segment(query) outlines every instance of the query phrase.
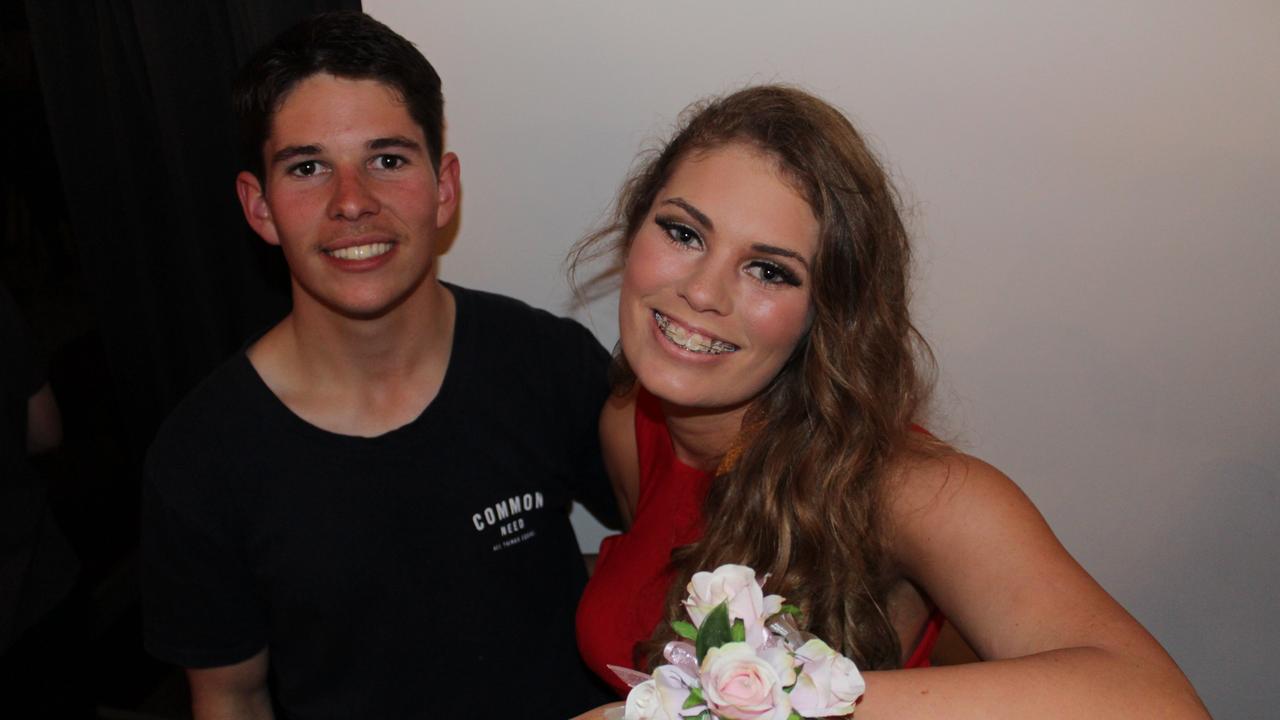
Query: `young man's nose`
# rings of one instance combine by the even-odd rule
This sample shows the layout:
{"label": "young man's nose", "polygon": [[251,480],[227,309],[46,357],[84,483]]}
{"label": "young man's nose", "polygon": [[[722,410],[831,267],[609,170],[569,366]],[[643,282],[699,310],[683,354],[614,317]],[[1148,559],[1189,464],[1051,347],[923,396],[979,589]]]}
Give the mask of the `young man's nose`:
{"label": "young man's nose", "polygon": [[333,189],[329,204],[329,214],[332,219],[356,220],[366,215],[377,213],[380,208],[379,202],[369,187],[370,180],[361,170],[348,168],[334,170]]}

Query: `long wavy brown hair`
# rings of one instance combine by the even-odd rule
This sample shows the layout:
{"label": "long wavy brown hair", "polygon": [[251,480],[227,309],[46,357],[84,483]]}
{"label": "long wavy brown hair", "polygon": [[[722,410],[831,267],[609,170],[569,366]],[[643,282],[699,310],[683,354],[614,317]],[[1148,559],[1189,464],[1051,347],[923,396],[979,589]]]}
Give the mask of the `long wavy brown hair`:
{"label": "long wavy brown hair", "polygon": [[[636,168],[621,190],[609,224],[578,242],[570,256],[570,280],[579,264],[615,252],[619,263],[662,187],[683,157],[735,143],[746,143],[770,155],[807,201],[820,224],[820,242],[811,275],[812,325],[778,375],[753,401],[744,420],[740,457],[717,472],[703,505],[705,531],[701,539],[671,553],[672,582],[663,619],[649,641],[636,646],[638,667],[660,665],[662,645],[675,637],[669,621],[681,618],[685,587],[694,572],[730,562],[745,564],[770,577],[766,591],[779,593],[801,608],[806,627],[865,668],[898,667],[901,647],[885,608],[894,573],[886,555],[882,517],[884,483],[896,460],[915,452],[937,449],[927,435],[910,431],[929,390],[933,356],[908,318],[909,242],[899,211],[899,198],[880,163],[846,116],[825,102],[795,87],[755,86],[686,109],[675,136]],[[614,388],[624,393],[635,379],[623,356],[615,352]]]}

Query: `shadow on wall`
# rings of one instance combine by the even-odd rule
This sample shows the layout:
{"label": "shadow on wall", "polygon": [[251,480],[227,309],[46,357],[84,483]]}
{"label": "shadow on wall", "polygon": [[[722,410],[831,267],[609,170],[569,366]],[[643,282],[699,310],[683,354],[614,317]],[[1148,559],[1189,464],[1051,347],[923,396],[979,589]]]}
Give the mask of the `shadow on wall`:
{"label": "shadow on wall", "polygon": [[[1280,564],[1274,560],[1275,549],[1280,546],[1280,472],[1280,452],[1273,446],[1250,456],[1225,457],[1206,462],[1187,473],[1195,487],[1169,498],[1163,510],[1164,543],[1142,558],[1134,570],[1150,580],[1143,599],[1151,606],[1130,608],[1138,615],[1160,620],[1147,625],[1158,638],[1179,637],[1175,658],[1197,687],[1210,711],[1217,717],[1250,717],[1268,696],[1274,700],[1276,691],[1273,675],[1247,671],[1270,666],[1280,635],[1275,617],[1280,590]],[[1192,569],[1201,580],[1193,584],[1179,581]]]}
{"label": "shadow on wall", "polygon": [[1049,323],[1029,316],[1021,322],[957,338],[940,360],[943,370],[969,379],[973,400],[960,406],[972,423],[977,452],[1009,473],[1033,497],[1063,541],[1098,580],[1163,643],[1191,679],[1216,717],[1256,717],[1275,695],[1273,674],[1265,670],[1280,638],[1274,618],[1280,593],[1280,564],[1271,559],[1280,542],[1280,452],[1280,409],[1264,408],[1265,386],[1251,399],[1248,381],[1226,381],[1218,363],[1222,354],[1199,348],[1158,348],[1160,342],[1174,342],[1173,333],[1151,339],[1101,331],[1102,324],[1069,310]]}

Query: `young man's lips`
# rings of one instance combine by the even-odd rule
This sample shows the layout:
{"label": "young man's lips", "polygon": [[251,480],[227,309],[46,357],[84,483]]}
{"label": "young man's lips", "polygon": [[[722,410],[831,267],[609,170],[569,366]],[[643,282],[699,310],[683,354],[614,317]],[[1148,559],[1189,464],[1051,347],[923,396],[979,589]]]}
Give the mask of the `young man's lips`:
{"label": "young man's lips", "polygon": [[346,239],[329,243],[321,248],[321,252],[332,259],[355,262],[369,260],[382,256],[391,250],[396,244],[393,238],[386,236],[366,236]]}
{"label": "young man's lips", "polygon": [[735,352],[740,348],[735,345],[719,338],[699,328],[690,327],[654,309],[652,313],[658,332],[671,343],[684,350],[698,354],[719,355]]}

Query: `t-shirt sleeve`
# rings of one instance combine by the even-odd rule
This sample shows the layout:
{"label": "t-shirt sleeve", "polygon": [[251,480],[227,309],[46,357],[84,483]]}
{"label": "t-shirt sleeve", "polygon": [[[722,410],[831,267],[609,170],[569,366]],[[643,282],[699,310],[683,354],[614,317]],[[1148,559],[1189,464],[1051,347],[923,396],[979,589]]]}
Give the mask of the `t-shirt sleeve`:
{"label": "t-shirt sleeve", "polygon": [[227,471],[226,466],[171,440],[162,435],[148,453],[143,490],[141,540],[144,647],[160,659],[186,667],[215,667],[243,661],[267,646],[266,611],[253,582],[251,572],[229,526],[227,493],[212,491],[229,479],[216,476]]}
{"label": "t-shirt sleeve", "polygon": [[566,321],[573,341],[564,343],[563,348],[575,348],[573,355],[565,354],[573,361],[564,363],[570,374],[565,377],[566,397],[575,397],[573,423],[569,426],[572,434],[567,446],[573,448],[576,471],[573,476],[571,490],[575,499],[583,505],[603,524],[614,529],[621,529],[622,523],[617,501],[604,466],[599,440],[598,422],[600,413],[609,394],[607,377],[611,356],[590,331],[575,321]]}

